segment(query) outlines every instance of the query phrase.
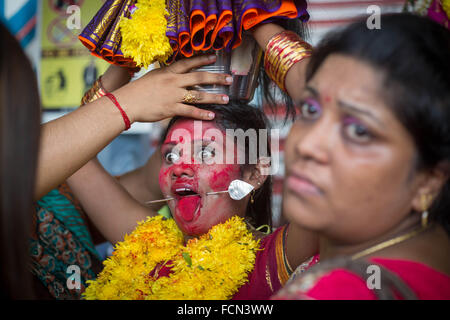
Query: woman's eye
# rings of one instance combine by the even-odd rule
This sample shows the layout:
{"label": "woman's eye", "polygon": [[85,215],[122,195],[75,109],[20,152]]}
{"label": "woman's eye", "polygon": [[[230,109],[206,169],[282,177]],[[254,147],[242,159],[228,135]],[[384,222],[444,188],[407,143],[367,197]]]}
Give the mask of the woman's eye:
{"label": "woman's eye", "polygon": [[351,139],[355,141],[365,143],[363,142],[368,142],[372,137],[371,133],[368,130],[364,125],[356,123],[352,123],[347,125],[346,125],[344,130],[345,130],[346,135]]}
{"label": "woman's eye", "polygon": [[172,152],[170,152],[166,154],[165,157],[166,162],[170,163],[174,163],[178,161],[180,158],[179,154]]}
{"label": "woman's eye", "polygon": [[209,148],[203,148],[198,154],[198,158],[202,160],[208,159],[214,157],[214,150]]}
{"label": "woman's eye", "polygon": [[320,116],[321,110],[317,105],[306,100],[305,102],[304,100],[300,106],[300,114],[301,118],[308,120],[312,120],[316,119]]}

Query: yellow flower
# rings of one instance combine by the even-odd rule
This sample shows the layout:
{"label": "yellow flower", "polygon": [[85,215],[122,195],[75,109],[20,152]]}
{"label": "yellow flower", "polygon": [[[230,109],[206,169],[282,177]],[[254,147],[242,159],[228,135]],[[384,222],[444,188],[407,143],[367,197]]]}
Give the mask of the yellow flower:
{"label": "yellow flower", "polygon": [[450,18],[450,0],[442,0],[442,5],[443,9],[445,12],[449,20]]}
{"label": "yellow flower", "polygon": [[[224,223],[215,226],[206,234],[197,239],[192,239],[183,247],[183,235],[172,219],[164,220],[161,216],[157,216],[140,223],[136,229],[121,242],[116,245],[114,254],[104,262],[104,268],[95,281],[89,281],[89,285],[83,295],[85,299],[168,299],[173,300],[184,299],[230,299],[242,285],[248,281],[248,274],[253,270],[259,243],[247,229],[243,219],[235,216]],[[158,266],[170,260],[172,265],[171,274],[166,277],[152,277],[151,272]]]}
{"label": "yellow flower", "polygon": [[129,20],[127,17],[122,17],[119,23],[122,39],[121,49],[125,57],[131,57],[137,65],[145,68],[156,61],[165,63],[173,52],[166,33],[167,22],[166,17],[168,13],[165,6],[165,0],[139,0],[137,4],[137,8]]}

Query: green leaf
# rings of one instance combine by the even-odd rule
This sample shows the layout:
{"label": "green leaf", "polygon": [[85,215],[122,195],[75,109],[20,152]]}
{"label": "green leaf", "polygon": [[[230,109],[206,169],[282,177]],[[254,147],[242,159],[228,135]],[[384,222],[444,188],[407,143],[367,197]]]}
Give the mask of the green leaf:
{"label": "green leaf", "polygon": [[183,252],[182,255],[188,266],[191,267],[192,265],[192,261],[190,256],[189,253],[185,252]]}
{"label": "green leaf", "polygon": [[[267,225],[262,225],[255,229],[258,231],[265,233],[267,235],[271,233],[271,231],[270,226],[266,224]],[[266,228],[266,231],[262,231],[262,229],[263,229]]]}
{"label": "green leaf", "polygon": [[158,214],[163,216],[166,219],[172,219],[172,215],[169,207],[167,206],[169,205],[166,205],[162,207],[158,212]]}

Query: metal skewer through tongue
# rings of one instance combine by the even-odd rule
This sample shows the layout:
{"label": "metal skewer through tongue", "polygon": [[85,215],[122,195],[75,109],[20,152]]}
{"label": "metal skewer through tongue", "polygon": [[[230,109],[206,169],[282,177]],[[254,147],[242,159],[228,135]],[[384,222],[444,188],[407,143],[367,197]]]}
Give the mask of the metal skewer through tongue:
{"label": "metal skewer through tongue", "polygon": [[[208,195],[212,195],[224,193],[229,193],[230,197],[234,200],[240,200],[242,199],[250,193],[254,188],[252,185],[244,181],[236,179],[231,182],[227,190],[214,192],[209,192],[205,194]],[[150,204],[169,201],[175,199],[172,197],[168,198],[162,199],[156,200],[145,202],[145,204]],[[199,196],[195,194],[194,194],[192,195],[187,195],[183,197]]]}

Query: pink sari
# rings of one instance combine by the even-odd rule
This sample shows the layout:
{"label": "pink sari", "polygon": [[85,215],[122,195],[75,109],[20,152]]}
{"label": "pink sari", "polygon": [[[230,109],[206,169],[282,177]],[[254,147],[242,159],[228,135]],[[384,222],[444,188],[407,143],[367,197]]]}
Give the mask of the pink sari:
{"label": "pink sari", "polygon": [[[311,300],[376,300],[377,298],[373,291],[368,288],[366,281],[354,273],[348,270],[340,268],[335,269],[324,273],[319,272],[310,274],[307,273],[292,283],[288,285],[274,297],[274,299],[289,300]],[[375,258],[369,260],[387,269],[397,275],[412,292],[416,295],[417,299],[424,300],[450,300],[450,277],[424,264],[412,261],[395,259]],[[402,299],[399,295],[395,294],[395,299]]]}
{"label": "pink sari", "polygon": [[[267,300],[285,285],[293,273],[293,271],[287,260],[285,247],[286,237],[288,229],[288,225],[284,225],[276,230],[271,234],[262,239],[260,249],[256,257],[255,266],[254,270],[250,273],[248,282],[240,288],[238,292],[234,295],[233,300]],[[318,260],[319,256],[315,255],[306,261],[297,268],[294,272],[298,275],[312,267]]]}

